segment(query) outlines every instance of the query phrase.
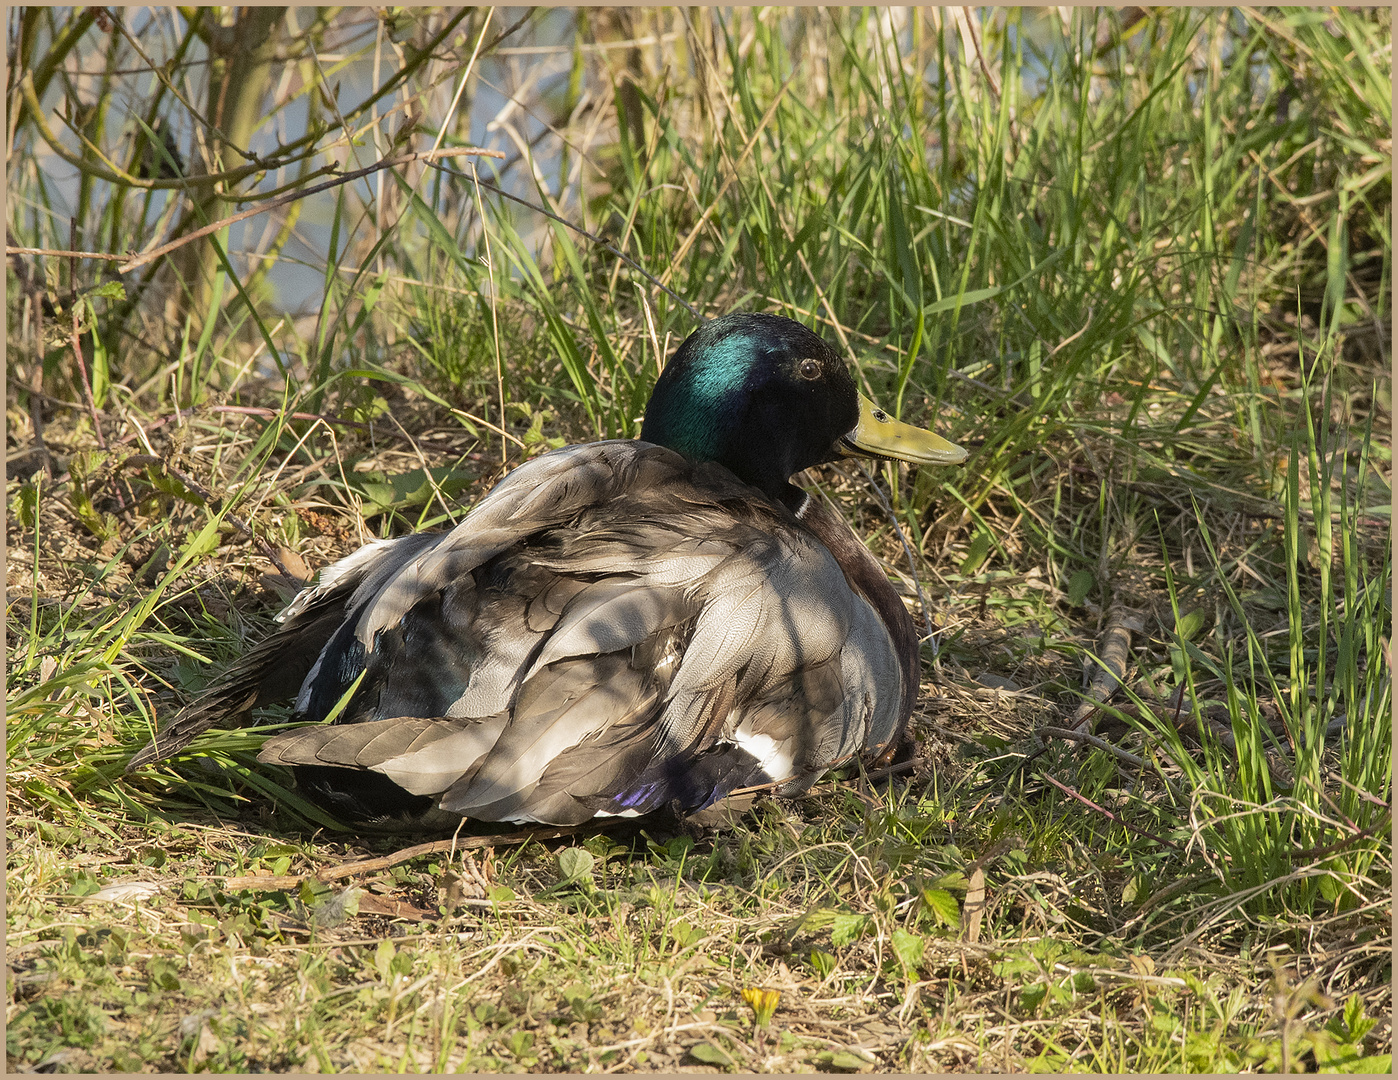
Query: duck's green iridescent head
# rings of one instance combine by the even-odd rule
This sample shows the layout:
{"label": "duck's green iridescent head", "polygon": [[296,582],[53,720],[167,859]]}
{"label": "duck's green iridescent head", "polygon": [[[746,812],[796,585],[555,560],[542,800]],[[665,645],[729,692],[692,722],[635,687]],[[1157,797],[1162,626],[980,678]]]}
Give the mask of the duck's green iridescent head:
{"label": "duck's green iridescent head", "polygon": [[693,459],[716,461],[775,499],[794,507],[803,496],[788,480],[803,468],[853,452],[930,464],[955,463],[965,459],[967,452],[932,433],[898,422],[860,396],[843,360],[826,342],[796,321],[773,315],[737,313],[707,321],[683,342],[658,379],[646,412],[641,439],[673,449]]}

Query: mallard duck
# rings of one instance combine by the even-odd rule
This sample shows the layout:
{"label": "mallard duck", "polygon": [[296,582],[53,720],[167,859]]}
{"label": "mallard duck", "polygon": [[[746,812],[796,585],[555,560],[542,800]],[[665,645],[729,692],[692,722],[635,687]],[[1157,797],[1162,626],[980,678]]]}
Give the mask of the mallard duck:
{"label": "mallard duck", "polygon": [[267,739],[258,760],[292,767],[300,789],[344,821],[372,822],[440,812],[482,821],[571,825],[599,817],[699,811],[740,788],[764,785],[785,796],[804,791],[831,767],[863,754],[870,761],[894,745],[908,721],[919,684],[918,640],[912,620],[878,564],[843,520],[790,481],[806,467],[854,453],[932,464],[960,462],[967,452],[934,434],[899,422],[860,396],[843,360],[823,339],[795,321],[766,314],[733,314],[706,322],[683,342],[657,380],[638,440],[602,441],[548,452],[512,470],[451,531],[375,541],[328,567],[279,617],[282,627],[246,655],[132,759],[129,769],[177,752],[215,721],[245,720],[250,708],[295,698],[295,717],[310,723]]}

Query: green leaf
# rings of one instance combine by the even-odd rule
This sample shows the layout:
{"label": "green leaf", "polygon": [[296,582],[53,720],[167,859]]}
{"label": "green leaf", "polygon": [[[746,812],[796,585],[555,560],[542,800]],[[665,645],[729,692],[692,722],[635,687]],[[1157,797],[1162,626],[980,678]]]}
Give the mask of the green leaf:
{"label": "green leaf", "polygon": [[844,1071],[860,1071],[869,1067],[872,1063],[850,1051],[823,1051],[816,1055],[815,1061],[832,1069]]}
{"label": "green leaf", "polygon": [[584,879],[591,882],[596,859],[586,848],[572,847],[560,851],[557,858],[560,872],[564,883],[572,883]]}
{"label": "green leaf", "polygon": [[1352,994],[1346,1002],[1341,1016],[1334,1017],[1327,1026],[1338,1036],[1350,1042],[1358,1042],[1376,1025],[1377,1021],[1367,1017],[1362,998],[1356,994]]}
{"label": "green leaf", "polygon": [[522,1057],[532,1049],[535,1038],[534,1032],[520,1030],[513,1031],[506,1041],[506,1045],[512,1055],[517,1058]]}
{"label": "green leaf", "polygon": [[719,1047],[710,1042],[701,1042],[689,1048],[689,1055],[701,1063],[719,1066],[731,1066],[735,1064],[734,1059]]}
{"label": "green leaf", "polygon": [[471,485],[473,479],[448,466],[424,470],[420,468],[402,474],[366,473],[354,481],[369,505],[364,508],[366,516],[427,505],[438,490],[444,498],[453,498]]}
{"label": "green leaf", "polygon": [[39,499],[39,490],[34,484],[25,482],[20,488],[18,496],[18,515],[22,526],[26,529],[32,529],[37,519]]}
{"label": "green leaf", "polygon": [[[187,533],[187,540],[180,550],[180,559],[187,562],[199,558],[216,550],[219,543],[219,535],[215,521],[211,520],[207,525],[200,529],[190,528]],[[208,525],[215,525],[212,529]]]}
{"label": "green leaf", "polygon": [[156,490],[195,506],[205,506],[207,501],[202,496],[194,492],[178,479],[166,473],[157,465],[149,465],[146,470],[146,478]]}
{"label": "green leaf", "polygon": [[1068,594],[1070,604],[1075,607],[1081,606],[1096,583],[1095,577],[1089,570],[1077,570],[1069,581]]}
{"label": "green leaf", "polygon": [[813,933],[831,926],[839,914],[836,910],[828,908],[815,908],[804,915],[799,923],[789,931],[789,936],[800,932]]}
{"label": "green leaf", "polygon": [[69,895],[75,897],[82,897],[92,895],[98,892],[100,887],[96,879],[85,873],[77,877],[69,891]]}
{"label": "green leaf", "polygon": [[[56,826],[50,823],[41,821],[38,825],[38,832],[40,839],[47,843],[60,847],[66,847],[78,843],[82,838],[81,830],[75,826]],[[98,887],[94,878],[89,892],[96,892]],[[87,893],[74,893],[74,895],[84,895]]]}
{"label": "green leaf", "polygon": [[944,889],[931,888],[922,890],[922,899],[927,909],[939,924],[949,927],[956,927],[960,925],[960,907],[955,897]]}
{"label": "green leaf", "polygon": [[106,281],[90,290],[83,291],[83,297],[89,300],[99,298],[107,299],[124,300],[126,296],[124,285],[121,281]]}
{"label": "green leaf", "polygon": [[1004,290],[999,286],[967,291],[957,295],[949,296],[931,303],[924,308],[924,314],[929,316],[967,306],[990,299],[998,295]]}
{"label": "green leaf", "polygon": [[580,982],[567,984],[560,992],[563,999],[578,1021],[591,1022],[601,1019],[604,1013],[603,1007],[591,999],[595,988]]}
{"label": "green leaf", "polygon": [[297,892],[298,899],[309,908],[313,908],[323,902],[330,892],[330,886],[313,878],[302,880]]}
{"label": "green leaf", "polygon": [[838,948],[843,948],[859,938],[865,933],[870,923],[869,917],[864,915],[849,913],[839,913],[833,919],[831,925],[831,936],[832,944]]}
{"label": "green leaf", "polygon": [[1323,1073],[1335,1073],[1381,1075],[1392,1075],[1392,1054],[1384,1054],[1346,1060],[1322,1067],[1318,1070]]}
{"label": "green leaf", "polygon": [[968,546],[968,553],[959,566],[960,573],[964,575],[971,575],[978,571],[986,560],[993,546],[993,541],[989,533],[980,528],[976,533]]}
{"label": "green leaf", "polygon": [[384,981],[389,981],[394,973],[395,962],[397,955],[397,951],[392,941],[385,939],[379,942],[374,955],[374,967]]}
{"label": "green leaf", "polygon": [[148,970],[150,989],[157,990],[178,991],[181,987],[181,981],[178,974],[179,968],[172,961],[161,958],[157,958],[151,961]]}
{"label": "green leaf", "polygon": [[698,941],[705,935],[701,928],[692,926],[687,920],[680,920],[668,926],[670,936],[679,947],[686,948]]}
{"label": "green leaf", "polygon": [[921,964],[924,955],[926,944],[923,938],[900,927],[894,930],[892,936],[892,947],[906,975],[914,975]]}
{"label": "green leaf", "polygon": [[1202,609],[1195,609],[1181,615],[1179,622],[1179,635],[1186,640],[1193,640],[1205,626],[1206,614]]}

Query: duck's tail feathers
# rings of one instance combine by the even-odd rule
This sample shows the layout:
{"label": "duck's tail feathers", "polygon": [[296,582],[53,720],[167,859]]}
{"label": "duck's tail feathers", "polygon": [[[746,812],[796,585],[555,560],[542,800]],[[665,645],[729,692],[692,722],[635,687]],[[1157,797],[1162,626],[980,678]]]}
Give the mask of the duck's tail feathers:
{"label": "duck's tail feathers", "polygon": [[250,721],[250,709],[293,697],[322,649],[344,617],[343,602],[325,610],[311,612],[280,629],[245,654],[206,691],[155,734],[154,739],[132,757],[125,768],[127,772],[178,753],[211,725],[244,726]]}
{"label": "duck's tail feathers", "polygon": [[322,571],[317,584],[302,591],[279,617],[281,627],[241,657],[200,696],[159,731],[150,742],[128,761],[126,772],[176,754],[213,725],[246,726],[251,709],[295,697],[320,654],[352,608],[363,600],[357,595],[362,585],[371,591],[384,576],[441,539],[441,534],[419,534],[395,540],[373,542]]}

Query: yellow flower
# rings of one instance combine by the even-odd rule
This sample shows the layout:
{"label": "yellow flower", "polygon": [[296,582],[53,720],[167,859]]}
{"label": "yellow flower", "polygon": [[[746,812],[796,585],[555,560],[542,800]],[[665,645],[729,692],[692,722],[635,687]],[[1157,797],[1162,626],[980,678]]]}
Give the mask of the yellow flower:
{"label": "yellow flower", "polygon": [[751,988],[744,988],[741,992],[743,999],[754,1011],[756,1027],[765,1028],[771,1020],[781,996],[779,991]]}

